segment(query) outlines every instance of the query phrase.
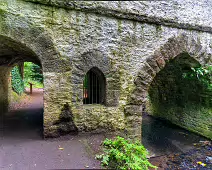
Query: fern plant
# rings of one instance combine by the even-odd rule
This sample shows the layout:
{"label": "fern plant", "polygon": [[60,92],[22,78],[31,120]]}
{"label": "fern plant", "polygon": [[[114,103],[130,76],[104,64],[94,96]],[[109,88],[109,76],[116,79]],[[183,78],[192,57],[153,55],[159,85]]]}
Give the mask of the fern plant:
{"label": "fern plant", "polygon": [[101,161],[101,165],[109,169],[133,170],[147,170],[151,167],[156,169],[157,167],[153,165],[149,162],[147,158],[148,152],[140,142],[136,142],[134,143],[119,136],[114,139],[116,140],[111,140],[106,138],[103,144],[104,149],[104,153],[100,155],[96,155],[96,159],[102,160]]}

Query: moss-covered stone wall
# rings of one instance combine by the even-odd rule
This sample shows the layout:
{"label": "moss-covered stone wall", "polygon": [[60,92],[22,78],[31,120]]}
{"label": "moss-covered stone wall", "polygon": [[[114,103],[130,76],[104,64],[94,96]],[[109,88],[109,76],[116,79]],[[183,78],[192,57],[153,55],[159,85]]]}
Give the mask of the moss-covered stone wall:
{"label": "moss-covered stone wall", "polygon": [[191,58],[188,54],[185,53],[178,56],[173,60],[170,61],[156,76],[150,86],[149,91],[147,110],[148,113],[158,117],[164,118],[191,131],[193,131],[207,137],[212,138],[212,120],[211,122],[212,114],[212,104],[211,97],[212,91],[207,91],[204,84],[196,77],[193,79],[189,79],[183,76],[190,71],[192,67],[199,67],[200,65],[198,62]]}
{"label": "moss-covered stone wall", "polygon": [[[183,21],[181,17],[181,8],[183,4],[175,4],[176,8],[179,7],[178,13],[172,15],[175,10],[168,9],[161,4],[161,16],[150,16],[151,12],[145,14],[145,16],[139,13],[140,8],[136,9],[132,8],[127,12],[127,4],[134,7],[139,7],[146,6],[145,10],[157,8],[154,4],[147,2],[147,4],[139,2],[138,3],[124,2],[70,2],[65,7],[63,1],[21,0],[0,0],[0,37],[6,37],[11,41],[2,41],[3,44],[11,51],[22,56],[17,59],[29,59],[33,58],[40,62],[43,68],[44,82],[44,136],[58,136],[60,131],[67,129],[67,133],[73,130],[71,127],[73,123],[69,123],[59,120],[65,120],[60,116],[67,113],[73,118],[74,124],[79,131],[92,131],[96,132],[105,131],[114,131],[126,134],[131,137],[141,137],[141,115],[143,106],[147,98],[148,89],[154,77],[166,64],[170,59],[176,57],[179,53],[186,52],[193,57],[202,65],[211,63],[211,48],[212,36],[207,25],[208,20],[204,20],[206,24],[195,25],[194,19],[188,17],[191,15],[184,13],[187,19]],[[98,67],[102,72],[106,79],[106,104],[89,106],[83,105],[83,79],[88,70],[94,67]],[[197,16],[201,13],[202,5],[199,5]],[[166,17],[165,11],[169,12],[169,18]],[[173,18],[171,16],[175,16],[176,21],[173,25]],[[102,9],[110,9],[104,13]],[[1,58],[8,59],[8,55]],[[10,54],[11,59],[15,55]],[[172,8],[172,3],[168,5]],[[204,15],[208,15],[207,11]],[[73,4],[72,8],[69,7]]]}

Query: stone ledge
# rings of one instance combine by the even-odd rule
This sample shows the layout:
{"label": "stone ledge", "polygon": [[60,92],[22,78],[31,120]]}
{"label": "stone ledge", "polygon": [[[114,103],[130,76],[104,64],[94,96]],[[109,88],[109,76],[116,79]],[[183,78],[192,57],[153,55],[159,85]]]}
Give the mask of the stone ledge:
{"label": "stone ledge", "polygon": [[103,6],[104,4],[92,2],[95,3],[94,5],[88,2],[64,0],[23,0],[25,1],[34,3],[39,4],[61,8],[68,9],[72,9],[76,10],[90,13],[94,13],[106,16],[119,18],[122,19],[133,20],[135,21],[148,23],[158,25],[162,25],[176,28],[200,31],[212,33],[212,27],[210,26],[204,26],[194,23],[188,23],[181,21],[174,20],[162,17],[154,16],[149,16],[146,14],[142,14],[137,10],[133,10],[122,9],[118,4],[118,7],[110,8],[108,7],[108,3],[106,7]]}

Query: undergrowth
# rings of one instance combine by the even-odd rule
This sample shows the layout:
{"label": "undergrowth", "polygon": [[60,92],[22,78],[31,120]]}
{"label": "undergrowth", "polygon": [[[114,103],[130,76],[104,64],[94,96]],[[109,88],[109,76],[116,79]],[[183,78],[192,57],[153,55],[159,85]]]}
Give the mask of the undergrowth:
{"label": "undergrowth", "polygon": [[97,159],[101,160],[101,165],[106,168],[111,169],[132,170],[147,170],[151,167],[156,169],[157,167],[153,165],[149,162],[147,158],[148,152],[140,142],[132,142],[123,138],[118,136],[114,140],[108,139],[106,138],[103,144],[104,149],[104,153],[100,155],[96,155]]}

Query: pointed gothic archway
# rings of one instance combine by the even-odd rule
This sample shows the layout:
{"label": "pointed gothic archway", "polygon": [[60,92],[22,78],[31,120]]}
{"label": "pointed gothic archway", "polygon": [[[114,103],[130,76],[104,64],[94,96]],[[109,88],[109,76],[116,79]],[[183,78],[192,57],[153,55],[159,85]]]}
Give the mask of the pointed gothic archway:
{"label": "pointed gothic archway", "polygon": [[[138,137],[141,133],[142,115],[142,111],[146,106],[149,96],[148,92],[150,87],[157,76],[170,62],[176,58],[183,58],[183,54],[187,54],[191,60],[196,62],[203,66],[206,64],[211,64],[211,55],[207,53],[200,43],[197,43],[194,39],[183,34],[178,37],[174,37],[169,39],[166,44],[165,44],[159,49],[150,57],[142,64],[135,80],[135,88],[129,100],[129,105],[125,106],[125,111],[126,115],[134,116],[134,123],[128,123],[132,130],[133,128],[135,133]],[[173,122],[185,128],[187,128],[186,126],[177,122]],[[190,129],[198,133],[202,133],[197,129]],[[210,129],[209,125],[208,123],[208,128]],[[208,132],[205,133],[208,134]]]}

